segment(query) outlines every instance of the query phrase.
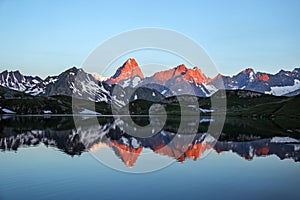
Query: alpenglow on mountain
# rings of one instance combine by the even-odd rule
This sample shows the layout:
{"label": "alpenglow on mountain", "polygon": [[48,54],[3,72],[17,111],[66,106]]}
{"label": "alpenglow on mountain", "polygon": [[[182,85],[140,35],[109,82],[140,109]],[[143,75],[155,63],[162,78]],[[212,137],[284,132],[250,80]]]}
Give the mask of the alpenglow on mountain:
{"label": "alpenglow on mountain", "polygon": [[[134,58],[129,58],[123,65],[118,68],[114,75],[105,80],[98,80],[96,76],[81,69],[73,67],[63,72],[57,76],[49,76],[44,79],[37,76],[26,76],[17,71],[13,71],[9,72],[6,70],[0,73],[0,86],[35,96],[45,96],[66,95],[98,102],[110,102],[115,99],[121,105],[127,104],[130,99],[126,95],[128,92],[138,88],[133,95],[133,100],[137,99],[158,100],[164,97],[168,97],[178,95],[190,94],[191,88],[194,95],[201,97],[209,97],[219,89],[223,83],[226,90],[248,90],[278,96],[294,96],[300,94],[300,68],[296,68],[291,71],[286,71],[282,70],[275,74],[256,72],[250,68],[244,70],[233,76],[225,76],[220,74],[212,78],[207,77],[198,67],[188,68],[183,64],[177,66],[168,70],[156,72],[151,77],[145,77],[137,62]],[[112,91],[115,86],[120,87],[122,92],[117,96],[112,95]]]}

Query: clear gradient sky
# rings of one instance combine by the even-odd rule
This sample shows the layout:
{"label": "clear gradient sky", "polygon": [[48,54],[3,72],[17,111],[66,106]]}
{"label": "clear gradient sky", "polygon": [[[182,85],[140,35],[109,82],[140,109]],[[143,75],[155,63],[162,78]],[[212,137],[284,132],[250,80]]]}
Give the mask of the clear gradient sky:
{"label": "clear gradient sky", "polygon": [[223,74],[235,74],[246,67],[251,66],[257,71],[264,71],[274,73],[282,69],[290,70],[300,66],[300,0],[248,0],[224,1],[220,0],[194,1],[150,1],[146,0],[128,1],[82,1],[29,0],[23,1],[19,0],[0,0],[0,71],[7,69],[12,70],[19,69],[24,74],[39,75],[43,78],[47,75],[55,75],[72,66],[80,67],[90,52],[102,42],[112,36],[124,31],[144,27],[158,27],[176,30],[192,38],[206,50]]}

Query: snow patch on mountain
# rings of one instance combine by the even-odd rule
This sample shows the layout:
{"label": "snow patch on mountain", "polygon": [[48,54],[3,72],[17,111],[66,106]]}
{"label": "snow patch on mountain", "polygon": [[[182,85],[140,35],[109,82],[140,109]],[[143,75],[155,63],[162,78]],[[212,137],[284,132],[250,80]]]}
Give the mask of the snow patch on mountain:
{"label": "snow patch on mountain", "polygon": [[14,114],[15,112],[11,110],[4,108],[2,108],[2,111],[7,114]]}
{"label": "snow patch on mountain", "polygon": [[210,118],[201,118],[200,121],[200,123],[205,123],[214,122],[214,119]]}
{"label": "snow patch on mountain", "polygon": [[38,95],[44,92],[44,88],[33,88],[33,89],[25,91],[26,94],[30,94],[34,96]]}
{"label": "snow patch on mountain", "polygon": [[255,79],[255,75],[253,71],[252,70],[249,74],[250,83],[251,81],[252,83]]}
{"label": "snow patch on mountain", "polygon": [[163,95],[168,91],[166,90],[164,90],[160,93]]}
{"label": "snow patch on mountain", "polygon": [[204,113],[210,113],[214,112],[214,110],[208,109],[199,108],[200,111]]}
{"label": "snow patch on mountain", "polygon": [[53,112],[50,110],[44,110],[43,113],[46,114],[51,114]]}
{"label": "snow patch on mountain", "polygon": [[279,86],[271,87],[271,91],[267,92],[269,93],[277,96],[281,96],[292,92],[297,90],[300,89],[300,80],[296,79],[294,81],[294,85],[288,86]]}
{"label": "snow patch on mountain", "polygon": [[85,109],[81,111],[80,114],[93,115],[100,115],[101,113],[87,109]]}
{"label": "snow patch on mountain", "polygon": [[299,140],[289,137],[273,137],[270,142],[273,143],[299,143]]}
{"label": "snow patch on mountain", "polygon": [[130,86],[135,87],[140,83],[141,79],[139,76],[135,76],[137,77],[134,77],[132,81],[132,85]]}

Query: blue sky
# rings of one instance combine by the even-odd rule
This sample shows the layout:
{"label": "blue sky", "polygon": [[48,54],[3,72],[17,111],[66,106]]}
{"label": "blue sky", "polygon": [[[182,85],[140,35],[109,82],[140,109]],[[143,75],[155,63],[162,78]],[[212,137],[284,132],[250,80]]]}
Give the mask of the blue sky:
{"label": "blue sky", "polygon": [[290,70],[300,66],[300,1],[256,0],[220,1],[148,1],[144,0],[134,1],[54,1],[38,0],[34,1],[0,0],[0,71],[5,69],[12,70],[19,69],[23,73],[43,76],[57,74],[72,66],[80,66],[91,52],[102,42],[114,35],[129,30],[145,27],[158,27],[176,30],[192,38],[204,48],[218,67],[219,71],[224,74],[234,74],[251,65],[256,71],[264,71],[274,73],[282,69]]}

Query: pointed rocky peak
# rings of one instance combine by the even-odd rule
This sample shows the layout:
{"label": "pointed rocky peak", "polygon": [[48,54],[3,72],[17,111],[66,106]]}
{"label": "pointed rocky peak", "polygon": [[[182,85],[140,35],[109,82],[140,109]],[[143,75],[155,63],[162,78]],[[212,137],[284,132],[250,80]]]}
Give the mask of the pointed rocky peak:
{"label": "pointed rocky peak", "polygon": [[8,70],[5,70],[0,73],[1,74],[8,73]]}
{"label": "pointed rocky peak", "polygon": [[74,66],[70,68],[64,72],[62,73],[77,73],[79,69],[76,67]]}
{"label": "pointed rocky peak", "polygon": [[231,78],[238,77],[242,77],[249,76],[251,73],[251,75],[256,73],[254,71],[252,68],[245,68],[245,69],[241,71],[234,75],[230,76]]}
{"label": "pointed rocky peak", "polygon": [[108,79],[108,82],[114,83],[118,83],[119,81],[124,80],[131,79],[138,76],[138,77],[143,78],[144,78],[144,76],[141,70],[138,65],[138,64],[134,58],[129,58],[122,66],[118,68],[116,72],[112,77]]}
{"label": "pointed rocky peak", "polygon": [[291,72],[295,73],[299,73],[300,72],[300,68],[296,68]]}
{"label": "pointed rocky peak", "polygon": [[0,74],[0,85],[5,87],[19,91],[25,91],[27,87],[31,86],[31,82],[32,78],[31,76],[23,76],[18,70],[14,71],[8,71],[6,70],[1,73]]}
{"label": "pointed rocky peak", "polygon": [[254,70],[251,68],[247,68],[241,72],[244,74],[254,73]]}
{"label": "pointed rocky peak", "polygon": [[137,147],[139,148],[134,148],[130,146],[124,145],[126,144],[121,144],[116,141],[112,141],[110,145],[114,151],[117,156],[122,160],[127,167],[133,167],[138,157],[142,151],[143,147],[141,146]]}
{"label": "pointed rocky peak", "polygon": [[188,69],[184,76],[183,77],[185,80],[194,82],[194,83],[198,84],[205,83],[209,80],[202,72],[198,67],[194,67],[193,69]]}
{"label": "pointed rocky peak", "polygon": [[58,79],[64,80],[64,81],[68,79],[69,80],[74,80],[74,78],[78,77],[79,72],[84,72],[82,68],[78,68],[74,66],[70,68],[61,73],[58,76],[57,75]]}
{"label": "pointed rocky peak", "polygon": [[23,75],[19,70],[13,71],[9,71],[5,70],[4,72],[0,73],[0,85],[5,87],[11,89],[33,95],[37,95],[41,92],[41,88],[40,90],[39,86],[43,81],[40,77],[36,76]]}
{"label": "pointed rocky peak", "polygon": [[176,68],[175,66],[175,70],[178,74],[179,75],[183,73],[186,73],[188,69],[184,64],[182,64],[178,65]]}
{"label": "pointed rocky peak", "polygon": [[236,78],[238,79],[234,81],[241,82],[252,82],[256,79],[256,75],[255,71],[251,68],[246,68],[246,69],[242,71],[236,75],[231,78],[236,79]]}
{"label": "pointed rocky peak", "polygon": [[11,73],[17,74],[21,74],[19,70],[14,70],[16,71],[11,71]]}
{"label": "pointed rocky peak", "polygon": [[297,76],[299,76],[300,68],[296,68],[292,71],[281,70],[276,74],[275,75],[283,76],[287,76],[292,77],[296,75]]}
{"label": "pointed rocky peak", "polygon": [[203,154],[204,154],[205,151],[212,148],[210,145],[205,142],[201,142],[203,143],[196,143],[192,145],[189,147],[188,148],[185,152],[185,158],[187,158],[191,159],[196,160]]}
{"label": "pointed rocky peak", "polygon": [[13,71],[7,72],[10,74],[21,75],[20,71],[18,70]]}
{"label": "pointed rocky peak", "polygon": [[82,68],[73,67],[63,72],[56,77],[47,77],[44,81],[44,95],[48,96],[61,95],[72,96],[81,99],[86,99],[92,101],[103,101],[108,102],[110,99],[110,97],[107,90],[99,85],[97,80],[90,74],[84,71]]}
{"label": "pointed rocky peak", "polygon": [[14,71],[10,71],[6,70],[2,72],[1,71],[0,76],[11,77],[9,76],[14,77],[20,78],[18,77],[23,77],[23,76],[20,72],[19,70]]}
{"label": "pointed rocky peak", "polygon": [[126,69],[133,69],[138,67],[138,64],[134,58],[129,58],[123,65],[122,67]]}
{"label": "pointed rocky peak", "polygon": [[280,70],[276,75],[283,75],[289,72],[289,71],[284,70]]}

